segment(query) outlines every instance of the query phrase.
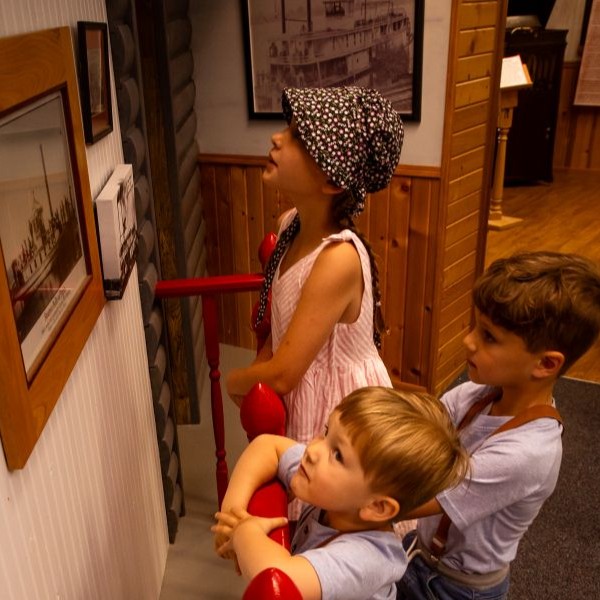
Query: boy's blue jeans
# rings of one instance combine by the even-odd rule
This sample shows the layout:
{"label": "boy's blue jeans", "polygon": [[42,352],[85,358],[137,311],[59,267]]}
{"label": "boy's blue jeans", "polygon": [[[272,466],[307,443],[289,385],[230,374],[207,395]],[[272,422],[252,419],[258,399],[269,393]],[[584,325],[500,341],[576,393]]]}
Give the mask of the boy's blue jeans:
{"label": "boy's blue jeans", "polygon": [[[475,589],[456,583],[433,570],[420,556],[416,556],[410,563],[403,577],[397,584],[397,600],[506,600],[510,581],[508,576],[498,585],[482,590]],[[404,539],[405,548],[414,537],[415,533],[411,532]]]}

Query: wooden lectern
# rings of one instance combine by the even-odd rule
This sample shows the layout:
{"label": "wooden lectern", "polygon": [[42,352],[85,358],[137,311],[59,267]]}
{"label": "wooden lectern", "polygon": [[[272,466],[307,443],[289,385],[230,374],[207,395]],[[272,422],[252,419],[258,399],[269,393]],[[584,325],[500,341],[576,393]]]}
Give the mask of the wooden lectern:
{"label": "wooden lectern", "polygon": [[523,88],[530,87],[532,83],[526,64],[522,63],[520,56],[503,58],[501,78],[499,110],[497,126],[498,130],[497,145],[490,210],[488,220],[488,228],[492,230],[502,230],[519,224],[523,219],[503,215],[502,208],[506,154],[508,135],[512,123],[513,109],[518,105],[518,91]]}

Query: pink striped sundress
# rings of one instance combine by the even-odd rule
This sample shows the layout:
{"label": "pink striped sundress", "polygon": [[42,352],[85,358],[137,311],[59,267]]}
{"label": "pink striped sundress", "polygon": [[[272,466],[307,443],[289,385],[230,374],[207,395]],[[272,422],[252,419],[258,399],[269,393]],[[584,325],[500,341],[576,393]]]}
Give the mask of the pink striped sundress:
{"label": "pink striped sundress", "polygon": [[[329,414],[346,395],[359,388],[374,385],[392,387],[390,377],[373,341],[373,305],[370,260],[366,249],[358,237],[348,229],[324,238],[314,251],[293,265],[280,277],[278,268],[273,279],[271,315],[272,349],[276,351],[287,329],[299,300],[302,288],[312,269],[318,254],[330,243],[352,242],[359,253],[364,281],[364,289],[360,314],[357,320],[350,324],[338,323],[295,389],[283,397],[287,412],[287,436],[304,444],[323,433]],[[280,232],[291,222],[297,211],[293,210],[284,216]]]}

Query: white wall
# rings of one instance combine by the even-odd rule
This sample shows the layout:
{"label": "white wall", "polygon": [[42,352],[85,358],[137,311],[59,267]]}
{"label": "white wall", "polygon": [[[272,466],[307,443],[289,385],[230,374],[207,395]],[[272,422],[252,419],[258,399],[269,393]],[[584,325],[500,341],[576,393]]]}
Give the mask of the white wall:
{"label": "white wall", "polygon": [[[4,600],[153,600],[159,595],[168,547],[161,479],[136,272],[134,270],[123,300],[106,305],[27,463],[23,470],[10,472],[0,455],[0,597]],[[0,37],[69,24],[74,31],[78,20],[107,21],[103,0],[4,0],[0,1]],[[92,195],[96,196],[117,163],[123,160],[116,110],[114,132],[86,150]]]}
{"label": "white wall", "polygon": [[[202,153],[245,155],[267,155],[271,133],[284,126],[282,121],[248,120],[241,7],[239,0],[190,0],[190,11],[194,32],[193,45],[197,91],[196,108],[198,119],[198,143]],[[451,2],[429,2],[425,3],[422,106],[421,123],[405,122],[406,135],[401,158],[401,164],[439,166],[441,159]]]}

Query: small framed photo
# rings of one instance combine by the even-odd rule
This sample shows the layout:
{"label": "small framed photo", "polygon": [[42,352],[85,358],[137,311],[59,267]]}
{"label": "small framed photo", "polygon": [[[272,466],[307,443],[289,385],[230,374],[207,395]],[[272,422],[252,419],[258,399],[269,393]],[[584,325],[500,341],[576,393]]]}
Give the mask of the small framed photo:
{"label": "small framed photo", "polygon": [[258,119],[281,119],[281,95],[283,88],[362,86],[376,89],[389,100],[404,120],[421,121],[422,54],[424,18],[424,0],[357,1],[353,0],[326,0],[308,3],[303,0],[241,0],[244,19],[249,116]]}
{"label": "small framed photo", "polygon": [[108,29],[106,23],[81,21],[77,23],[79,55],[79,78],[81,103],[85,140],[87,144],[93,144],[112,131],[113,127],[110,81],[110,71],[108,55]]}

